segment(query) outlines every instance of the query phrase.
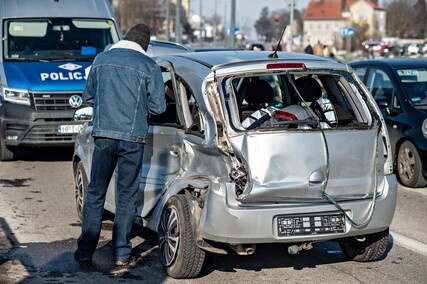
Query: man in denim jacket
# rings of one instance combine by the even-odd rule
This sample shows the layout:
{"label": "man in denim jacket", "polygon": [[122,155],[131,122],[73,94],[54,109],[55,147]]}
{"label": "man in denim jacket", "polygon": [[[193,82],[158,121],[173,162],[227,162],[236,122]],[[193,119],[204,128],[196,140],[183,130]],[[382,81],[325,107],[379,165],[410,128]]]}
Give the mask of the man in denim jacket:
{"label": "man in denim jacket", "polygon": [[94,107],[93,124],[94,150],[89,184],[83,209],[82,226],[82,232],[77,242],[78,248],[74,255],[77,260],[83,262],[90,262],[99,240],[106,193],[112,175],[117,165],[117,200],[112,239],[113,243],[113,253],[116,266],[129,264],[132,245],[129,238],[136,216],[137,195],[143,156],[143,150],[148,128],[148,114],[156,115],[165,111],[166,106],[163,80],[160,68],[146,53],[150,39],[150,28],[142,23],[130,28],[124,39],[113,45],[110,49],[99,54],[95,59],[88,77],[83,95],[83,100]]}

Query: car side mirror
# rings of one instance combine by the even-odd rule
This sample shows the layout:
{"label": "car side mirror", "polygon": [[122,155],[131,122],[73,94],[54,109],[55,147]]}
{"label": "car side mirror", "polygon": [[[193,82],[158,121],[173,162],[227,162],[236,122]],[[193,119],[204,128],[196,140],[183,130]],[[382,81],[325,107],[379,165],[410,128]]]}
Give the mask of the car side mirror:
{"label": "car side mirror", "polygon": [[400,113],[400,111],[395,109],[395,108],[390,109],[388,100],[384,98],[382,98],[375,101],[380,109],[384,109],[387,115],[392,116],[396,115]]}
{"label": "car side mirror", "polygon": [[79,109],[74,112],[73,120],[76,121],[84,122],[88,122],[92,121],[93,117],[93,107],[86,107]]}
{"label": "car side mirror", "polygon": [[376,101],[376,102],[379,107],[379,108],[383,109],[387,109],[389,108],[389,104],[387,100],[387,99],[382,98],[377,100]]}

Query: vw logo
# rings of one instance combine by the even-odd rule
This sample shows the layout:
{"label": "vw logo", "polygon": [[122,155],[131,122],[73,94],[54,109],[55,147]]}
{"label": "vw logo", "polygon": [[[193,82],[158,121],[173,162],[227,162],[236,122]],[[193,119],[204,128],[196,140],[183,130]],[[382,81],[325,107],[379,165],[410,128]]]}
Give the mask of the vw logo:
{"label": "vw logo", "polygon": [[72,95],[69,99],[69,103],[72,108],[77,108],[81,106],[83,102],[82,98],[80,96],[76,95]]}

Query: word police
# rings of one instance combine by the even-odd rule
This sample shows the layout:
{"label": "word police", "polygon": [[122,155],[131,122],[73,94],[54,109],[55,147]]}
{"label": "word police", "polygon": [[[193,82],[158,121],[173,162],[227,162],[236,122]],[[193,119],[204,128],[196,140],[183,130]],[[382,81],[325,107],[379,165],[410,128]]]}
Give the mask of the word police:
{"label": "word police", "polygon": [[60,72],[54,72],[50,73],[40,73],[41,79],[42,81],[46,81],[46,79],[55,80],[53,81],[62,80],[79,80],[86,79],[86,77],[80,72],[64,72],[66,73]]}

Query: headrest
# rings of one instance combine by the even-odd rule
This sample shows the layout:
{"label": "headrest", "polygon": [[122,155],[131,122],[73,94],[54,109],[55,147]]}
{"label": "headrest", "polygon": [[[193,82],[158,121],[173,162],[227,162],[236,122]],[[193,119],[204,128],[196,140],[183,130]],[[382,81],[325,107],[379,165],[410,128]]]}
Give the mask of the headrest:
{"label": "headrest", "polygon": [[249,83],[246,88],[246,93],[245,100],[249,103],[267,103],[273,101],[274,97],[274,93],[273,89],[269,83],[267,81],[256,79]]}
{"label": "headrest", "polygon": [[295,82],[295,84],[300,94],[304,100],[304,101],[311,102],[318,100],[322,95],[322,92],[321,87],[317,81],[317,80],[311,77],[305,76],[307,77],[302,77],[298,78]]}

